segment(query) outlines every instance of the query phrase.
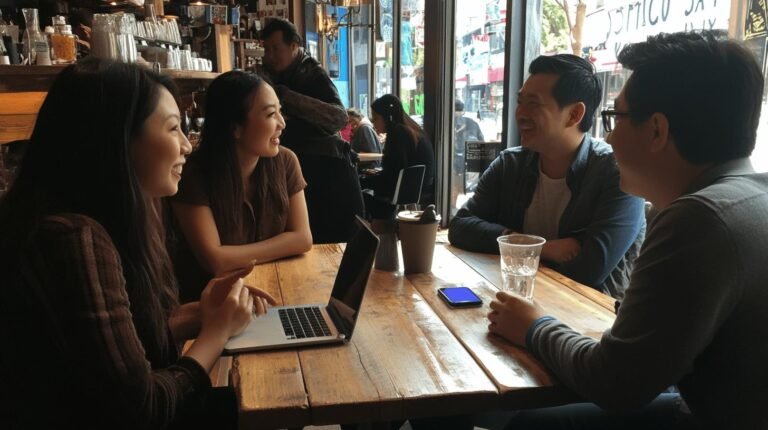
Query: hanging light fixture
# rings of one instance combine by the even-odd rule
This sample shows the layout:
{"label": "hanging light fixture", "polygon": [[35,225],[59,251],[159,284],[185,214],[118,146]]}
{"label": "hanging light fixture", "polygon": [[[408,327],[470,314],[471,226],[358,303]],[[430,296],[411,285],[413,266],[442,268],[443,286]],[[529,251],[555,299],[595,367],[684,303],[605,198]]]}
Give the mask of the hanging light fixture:
{"label": "hanging light fixture", "polygon": [[[318,32],[329,40],[337,40],[340,27],[374,28],[374,24],[362,24],[359,19],[362,4],[362,0],[315,0],[315,3],[322,6],[320,17],[320,23]],[[325,6],[333,7],[333,12],[329,15],[325,14]],[[339,7],[346,8],[345,12],[339,17],[336,12]]]}

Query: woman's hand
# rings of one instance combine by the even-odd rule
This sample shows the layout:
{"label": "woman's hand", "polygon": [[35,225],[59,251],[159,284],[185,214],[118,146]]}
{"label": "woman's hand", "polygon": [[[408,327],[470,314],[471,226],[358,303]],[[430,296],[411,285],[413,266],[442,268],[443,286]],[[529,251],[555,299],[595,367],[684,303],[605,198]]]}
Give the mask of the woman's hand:
{"label": "woman's hand", "polygon": [[268,305],[276,305],[277,303],[276,299],[272,297],[269,293],[259,288],[248,285],[244,285],[249,291],[254,301],[254,312],[256,316],[260,316],[266,314],[267,312]]}
{"label": "woman's hand", "polygon": [[253,313],[254,301],[247,288],[243,285],[242,277],[251,272],[252,266],[243,269],[237,270],[211,280],[201,294],[200,306],[202,317],[202,331],[214,334],[220,339],[225,340],[240,333],[247,327]]}
{"label": "woman's hand", "polygon": [[200,331],[201,325],[201,321],[200,302],[197,301],[183,304],[174,311],[169,320],[169,325],[174,338],[178,342],[185,341],[196,337]]}

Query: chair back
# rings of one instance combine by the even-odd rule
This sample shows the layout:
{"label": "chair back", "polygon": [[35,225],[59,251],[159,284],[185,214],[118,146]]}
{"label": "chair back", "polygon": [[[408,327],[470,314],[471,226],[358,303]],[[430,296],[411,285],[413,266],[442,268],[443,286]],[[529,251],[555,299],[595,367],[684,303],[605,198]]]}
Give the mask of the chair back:
{"label": "chair back", "polygon": [[392,204],[397,205],[418,204],[420,199],[422,186],[426,168],[425,165],[416,165],[400,170],[393,197]]}
{"label": "chair back", "polygon": [[474,192],[480,177],[490,165],[499,155],[502,150],[502,143],[498,141],[466,141],[464,152],[464,193]]}

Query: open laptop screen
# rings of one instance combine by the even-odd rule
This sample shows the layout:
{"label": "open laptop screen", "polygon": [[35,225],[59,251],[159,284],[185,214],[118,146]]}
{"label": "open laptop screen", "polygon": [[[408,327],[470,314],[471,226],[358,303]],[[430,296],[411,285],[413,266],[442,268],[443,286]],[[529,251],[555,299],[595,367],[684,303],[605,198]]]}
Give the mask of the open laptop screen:
{"label": "open laptop screen", "polygon": [[365,223],[358,218],[356,220],[357,230],[347,245],[340,264],[329,303],[329,312],[337,321],[338,329],[346,335],[347,339],[351,338],[355,323],[358,316],[367,283],[374,261],[379,241],[377,236],[369,229]]}

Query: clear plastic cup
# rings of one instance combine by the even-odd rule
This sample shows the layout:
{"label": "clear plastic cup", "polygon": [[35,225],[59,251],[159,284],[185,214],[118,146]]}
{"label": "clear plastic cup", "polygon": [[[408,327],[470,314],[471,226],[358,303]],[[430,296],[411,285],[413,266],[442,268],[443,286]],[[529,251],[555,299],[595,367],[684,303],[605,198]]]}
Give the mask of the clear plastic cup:
{"label": "clear plastic cup", "polygon": [[546,241],[543,237],[523,234],[512,234],[497,238],[501,256],[500,261],[503,284],[502,289],[529,300],[533,299],[535,277],[537,272],[542,248]]}

